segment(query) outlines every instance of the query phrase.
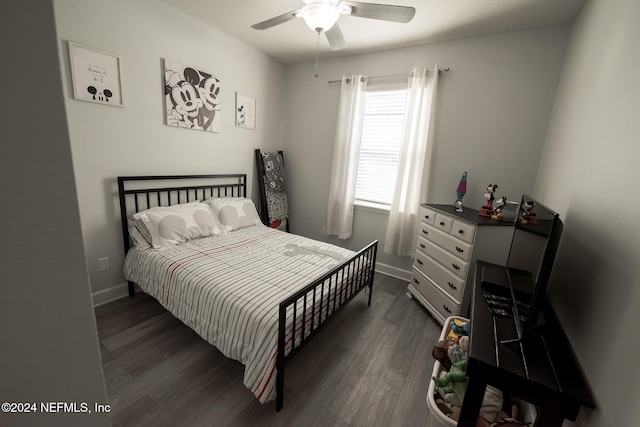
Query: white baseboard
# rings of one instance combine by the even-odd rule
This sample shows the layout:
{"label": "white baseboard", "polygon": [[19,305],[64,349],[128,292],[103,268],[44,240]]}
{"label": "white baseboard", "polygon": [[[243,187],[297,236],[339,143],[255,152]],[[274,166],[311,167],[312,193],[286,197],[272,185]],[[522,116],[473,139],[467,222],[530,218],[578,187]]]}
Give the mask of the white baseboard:
{"label": "white baseboard", "polygon": [[402,269],[389,265],[378,262],[376,264],[376,272],[383,274],[409,282],[411,278],[411,272],[406,270]]}
{"label": "white baseboard", "polygon": [[[95,292],[92,293],[93,306],[96,307],[113,301],[128,296],[128,286],[127,282],[125,282],[106,289]],[[136,286],[136,292],[138,289],[137,284]]]}

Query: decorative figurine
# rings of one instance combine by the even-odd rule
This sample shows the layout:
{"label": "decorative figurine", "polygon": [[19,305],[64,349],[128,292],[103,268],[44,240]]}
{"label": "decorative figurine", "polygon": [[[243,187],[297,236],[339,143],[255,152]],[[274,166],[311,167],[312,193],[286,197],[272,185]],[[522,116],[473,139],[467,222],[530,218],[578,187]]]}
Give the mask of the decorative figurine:
{"label": "decorative figurine", "polygon": [[536,213],[532,212],[535,206],[532,202],[524,202],[521,207],[519,215],[518,220],[520,224],[537,224],[538,221]]}
{"label": "decorative figurine", "polygon": [[457,188],[457,199],[455,203],[456,211],[459,212],[463,212],[463,208],[462,210],[463,204],[462,199],[466,192],[467,174],[466,170],[462,176]]}
{"label": "decorative figurine", "polygon": [[506,196],[501,196],[503,197],[495,201],[495,206],[493,209],[493,213],[491,216],[492,219],[497,220],[502,220],[503,215],[502,210],[505,205],[506,205],[507,201],[507,200]]}
{"label": "decorative figurine", "polygon": [[492,216],[494,212],[493,209],[493,202],[495,198],[494,194],[499,185],[493,184],[488,184],[487,191],[484,196],[487,200],[487,204],[480,209],[479,214],[483,216],[488,216],[488,217]]}

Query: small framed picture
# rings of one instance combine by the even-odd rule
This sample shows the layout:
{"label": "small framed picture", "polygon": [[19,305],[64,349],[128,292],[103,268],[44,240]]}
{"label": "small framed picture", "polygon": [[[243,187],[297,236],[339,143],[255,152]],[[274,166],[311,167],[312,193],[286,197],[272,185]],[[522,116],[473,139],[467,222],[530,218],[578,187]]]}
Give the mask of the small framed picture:
{"label": "small framed picture", "polygon": [[248,97],[236,92],[236,126],[242,128],[255,129],[256,125],[256,99]]}
{"label": "small framed picture", "polygon": [[69,50],[74,99],[107,105],[123,107],[121,83],[121,61],[119,56],[85,46],[69,41]]}

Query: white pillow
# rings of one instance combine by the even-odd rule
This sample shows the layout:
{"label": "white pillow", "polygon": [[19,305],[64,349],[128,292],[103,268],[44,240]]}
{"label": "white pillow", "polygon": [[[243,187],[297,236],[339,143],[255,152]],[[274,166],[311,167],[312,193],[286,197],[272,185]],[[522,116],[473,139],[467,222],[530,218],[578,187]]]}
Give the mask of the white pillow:
{"label": "white pillow", "polygon": [[221,224],[208,207],[199,201],[166,207],[156,207],[137,213],[133,215],[134,220],[142,221],[151,237],[151,245],[155,248],[161,248],[201,237],[226,234]]}
{"label": "white pillow", "polygon": [[262,225],[262,222],[258,214],[255,206],[252,200],[241,197],[215,197],[203,201],[210,206],[214,213],[225,227],[225,229],[230,231],[249,226]]}

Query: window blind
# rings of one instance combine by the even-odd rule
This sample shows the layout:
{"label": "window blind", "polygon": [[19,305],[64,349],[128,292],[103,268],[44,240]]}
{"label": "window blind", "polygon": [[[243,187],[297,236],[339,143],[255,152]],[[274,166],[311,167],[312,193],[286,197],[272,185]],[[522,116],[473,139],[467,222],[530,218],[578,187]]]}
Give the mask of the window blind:
{"label": "window blind", "polygon": [[406,100],[406,89],[395,89],[397,90],[369,91],[365,94],[365,103],[362,134],[355,195],[356,200],[390,206],[394,192],[401,141],[404,123]]}

